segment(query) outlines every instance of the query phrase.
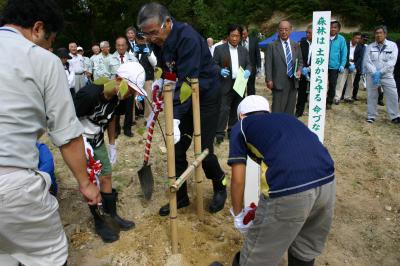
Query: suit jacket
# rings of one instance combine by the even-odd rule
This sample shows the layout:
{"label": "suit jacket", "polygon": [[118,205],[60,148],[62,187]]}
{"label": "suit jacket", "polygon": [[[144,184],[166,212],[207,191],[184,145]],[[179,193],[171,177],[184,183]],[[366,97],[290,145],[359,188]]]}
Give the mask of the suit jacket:
{"label": "suit jacket", "polygon": [[[287,68],[286,59],[282,44],[280,38],[279,38],[267,47],[265,64],[266,80],[269,81],[273,81],[273,90],[281,90],[293,88],[298,88],[298,81],[296,78],[288,79],[287,76]],[[295,65],[297,60],[297,70],[299,70],[303,67],[303,63],[300,45],[294,41],[290,40],[292,55],[293,64]]]}
{"label": "suit jacket", "polygon": [[308,67],[311,65],[308,65],[309,48],[310,44],[308,43],[307,38],[302,38],[300,42],[301,53],[302,55],[303,63],[303,67]]}
{"label": "suit jacket", "polygon": [[364,54],[365,49],[365,45],[362,45],[358,44],[355,49],[354,54],[354,61],[356,68],[356,69],[358,73],[362,73],[363,56]]}
{"label": "suit jacket", "polygon": [[[213,59],[218,67],[219,74],[222,68],[229,68],[230,74],[226,79],[220,75],[221,87],[221,92],[224,93],[229,91],[233,87],[232,72],[232,68],[230,52],[228,43],[217,46],[214,51]],[[247,49],[239,45],[238,48],[238,52],[239,66],[246,70],[252,71],[252,69]]]}
{"label": "suit jacket", "polygon": [[[348,41],[346,45],[347,45],[347,58],[345,67],[348,68],[350,65],[349,59],[350,49],[350,41]],[[356,58],[356,54],[358,56],[356,53],[357,47],[361,46],[358,44],[357,44],[354,52],[354,56],[353,60],[355,65],[358,58]]]}
{"label": "suit jacket", "polygon": [[[249,37],[249,48],[248,53],[249,51],[249,57],[252,68],[252,74],[256,74],[257,72],[257,68],[261,68],[261,56],[257,38],[250,36]],[[243,42],[241,44],[244,48],[244,42]]]}
{"label": "suit jacket", "polygon": [[[398,78],[400,77],[400,54],[399,52],[398,56],[395,67],[394,68],[394,75],[397,79]],[[397,45],[399,51],[400,51],[400,39],[396,41],[396,45]]]}

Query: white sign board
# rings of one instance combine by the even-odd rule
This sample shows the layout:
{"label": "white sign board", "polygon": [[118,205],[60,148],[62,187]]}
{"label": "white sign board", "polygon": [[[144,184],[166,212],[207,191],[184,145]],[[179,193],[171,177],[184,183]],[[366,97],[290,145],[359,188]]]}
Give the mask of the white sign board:
{"label": "white sign board", "polygon": [[324,140],[324,132],[326,108],[326,97],[328,89],[328,67],[329,57],[330,33],[331,11],[320,11],[316,12],[313,12],[313,24],[311,52],[311,62],[309,108],[308,128],[316,134],[322,143]]}
{"label": "white sign board", "polygon": [[244,204],[245,207],[249,206],[253,202],[257,205],[258,205],[260,190],[260,175],[261,173],[260,166],[249,157],[247,157],[246,174],[245,183]]}

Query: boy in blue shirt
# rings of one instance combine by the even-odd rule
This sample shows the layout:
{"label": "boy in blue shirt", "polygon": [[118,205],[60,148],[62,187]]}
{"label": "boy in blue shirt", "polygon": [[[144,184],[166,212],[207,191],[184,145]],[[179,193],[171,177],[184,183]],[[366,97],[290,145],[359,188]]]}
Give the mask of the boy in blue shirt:
{"label": "boy in blue shirt", "polygon": [[[292,116],[281,113],[270,114],[269,103],[264,97],[252,95],[245,98],[238,107],[238,116],[239,120],[232,130],[228,163],[232,168],[231,193],[232,205],[231,212],[234,217],[234,226],[247,235],[240,256],[239,265],[277,265],[285,251],[288,250],[289,266],[300,265],[314,265],[314,260],[323,250],[332,222],[335,198],[334,163],[327,150],[318,139],[303,123]],[[248,155],[261,165],[262,172],[261,179],[261,194],[254,220],[246,225],[242,222],[246,212],[243,205],[243,198],[245,183],[246,161]]]}

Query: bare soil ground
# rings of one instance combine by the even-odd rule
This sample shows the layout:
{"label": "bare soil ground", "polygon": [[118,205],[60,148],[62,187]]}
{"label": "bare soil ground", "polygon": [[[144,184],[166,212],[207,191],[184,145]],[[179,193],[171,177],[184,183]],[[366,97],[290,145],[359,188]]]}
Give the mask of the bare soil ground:
{"label": "bare soil ground", "polygon": [[[207,265],[216,260],[229,266],[234,255],[241,247],[242,237],[233,227],[232,219],[229,213],[230,199],[223,211],[213,215],[206,212],[204,224],[198,221],[193,203],[189,207],[178,211],[179,239],[180,256],[171,256],[169,237],[169,219],[158,215],[158,208],[167,202],[166,192],[166,155],[161,147],[165,147],[158,129],[154,139],[151,162],[156,184],[153,199],[149,202],[145,202],[142,196],[136,171],[141,167],[144,147],[143,127],[143,120],[139,120],[133,138],[118,137],[118,161],[114,168],[114,185],[120,193],[119,211],[121,215],[136,222],[136,229],[120,233],[120,240],[111,244],[104,244],[94,232],[94,226],[88,209],[77,189],[77,185],[62,160],[59,152],[53,148],[60,189],[59,198],[61,217],[69,238],[70,252],[69,265],[88,265],[92,266],[119,265],[147,265],[151,266],[170,265]],[[365,123],[366,109],[366,94],[361,90],[360,101],[353,104],[340,104],[327,113],[325,143],[334,159],[336,168],[337,192],[337,199],[334,222],[325,251],[317,260],[317,265],[400,265],[400,127],[389,122],[384,108],[379,108],[381,115],[375,124]],[[230,170],[226,163],[228,152],[228,140],[216,148],[220,163],[230,176]],[[205,179],[205,207],[212,197],[212,187],[209,181]],[[270,98],[271,94],[264,89],[264,84],[259,83],[257,92]],[[194,199],[193,182],[188,182],[192,203]],[[307,117],[303,117],[302,121],[306,122]],[[285,258],[281,265],[286,265]]]}

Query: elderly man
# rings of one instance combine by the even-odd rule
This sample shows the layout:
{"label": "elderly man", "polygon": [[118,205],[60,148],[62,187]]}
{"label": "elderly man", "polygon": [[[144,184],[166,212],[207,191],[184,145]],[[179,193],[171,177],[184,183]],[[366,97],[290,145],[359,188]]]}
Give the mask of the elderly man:
{"label": "elderly man", "polygon": [[102,41],[100,44],[101,53],[93,57],[92,58],[93,79],[95,80],[101,77],[105,77],[109,79],[111,78],[111,69],[110,62],[111,56],[109,52],[110,51],[110,47],[108,41]]}
{"label": "elderly man", "polygon": [[[157,3],[148,3],[141,8],[138,15],[137,23],[146,38],[156,45],[155,52],[159,65],[163,68],[164,78],[176,81],[174,97],[174,109],[175,133],[180,131],[181,139],[177,137],[175,147],[176,175],[180,176],[187,167],[186,152],[191,144],[193,132],[193,118],[191,97],[181,97],[181,92],[185,87],[187,92],[191,92],[187,79],[198,78],[200,90],[201,136],[202,149],[209,148],[209,155],[204,159],[202,164],[206,177],[212,180],[214,192],[213,199],[209,206],[209,211],[214,213],[223,209],[227,197],[225,175],[219,164],[217,157],[214,153],[213,143],[217,125],[217,119],[220,106],[219,78],[218,67],[214,64],[205,41],[190,25],[175,21],[165,7]],[[177,193],[177,208],[189,206],[186,181]],[[169,203],[160,209],[159,214],[164,216],[170,213]]]}
{"label": "elderly man", "polygon": [[99,54],[100,53],[100,49],[99,45],[95,44],[96,45],[93,45],[91,49],[92,49],[92,53],[93,53],[92,57]]}
{"label": "elderly man", "polygon": [[84,56],[84,50],[81,46],[77,47],[77,53],[83,57],[85,66],[84,70],[86,77],[86,81],[90,81],[93,70],[92,69],[92,65],[89,57]]}
{"label": "elderly man", "polygon": [[207,37],[207,44],[211,54],[213,57],[215,47],[214,46],[214,42],[213,38],[209,37],[208,39]]}
{"label": "elderly man", "polygon": [[101,202],[99,191],[89,180],[86,170],[86,161],[82,137],[83,129],[76,116],[64,69],[59,58],[47,50],[55,39],[56,35],[63,27],[62,11],[53,0],[30,1],[22,0],[7,1],[2,13],[2,27],[0,27],[0,49],[3,53],[0,59],[0,137],[3,143],[0,148],[0,265],[12,266],[21,264],[28,265],[67,265],[68,243],[58,211],[57,199],[49,194],[51,179],[48,174],[38,170],[39,154],[36,145],[39,138],[47,131],[50,139],[60,150],[65,162],[78,182],[80,191],[91,206]]}
{"label": "elderly man", "polygon": [[76,92],[86,84],[85,79],[85,65],[84,58],[79,54],[78,53],[77,48],[77,44],[74,42],[70,42],[69,45],[70,56],[73,58],[68,60],[68,61],[75,74],[75,92]]}
{"label": "elderly man", "polygon": [[241,45],[246,48],[249,54],[249,57],[252,68],[251,74],[247,83],[247,95],[255,95],[256,91],[255,90],[255,81],[257,73],[260,71],[261,67],[261,56],[257,38],[253,37],[254,36],[249,36],[247,26],[242,26],[243,29],[242,34],[242,38]]}
{"label": "elderly man", "polygon": [[294,115],[297,95],[298,80],[301,74],[301,69],[303,65],[301,50],[298,43],[290,40],[289,37],[293,27],[289,21],[280,21],[278,29],[279,38],[267,47],[265,71],[266,71],[266,79],[267,87],[271,90],[273,95],[272,104],[272,112],[283,112]]}
{"label": "elderly man", "polygon": [[[131,129],[133,120],[134,112],[134,94],[129,97],[121,102],[116,113],[117,114],[115,119],[117,136],[119,135],[121,130],[120,125],[120,115],[124,114],[125,116],[123,130],[124,128],[124,135],[128,137],[134,137]],[[116,50],[110,59],[111,76],[115,77],[118,69],[122,64],[130,62],[139,62],[131,53],[128,53],[128,45],[126,39],[123,37],[118,37],[115,44]]]}
{"label": "elderly man", "polygon": [[385,26],[377,26],[374,31],[375,37],[375,42],[372,43],[366,48],[364,62],[364,68],[367,80],[367,92],[368,96],[367,100],[368,108],[368,113],[367,122],[372,123],[376,120],[377,114],[378,92],[379,88],[383,89],[384,95],[386,98],[387,111],[389,118],[393,123],[398,124],[400,123],[400,119],[398,97],[396,86],[393,73],[394,67],[395,66],[398,54],[398,49],[396,43],[393,42],[386,39],[387,35],[387,30]]}

